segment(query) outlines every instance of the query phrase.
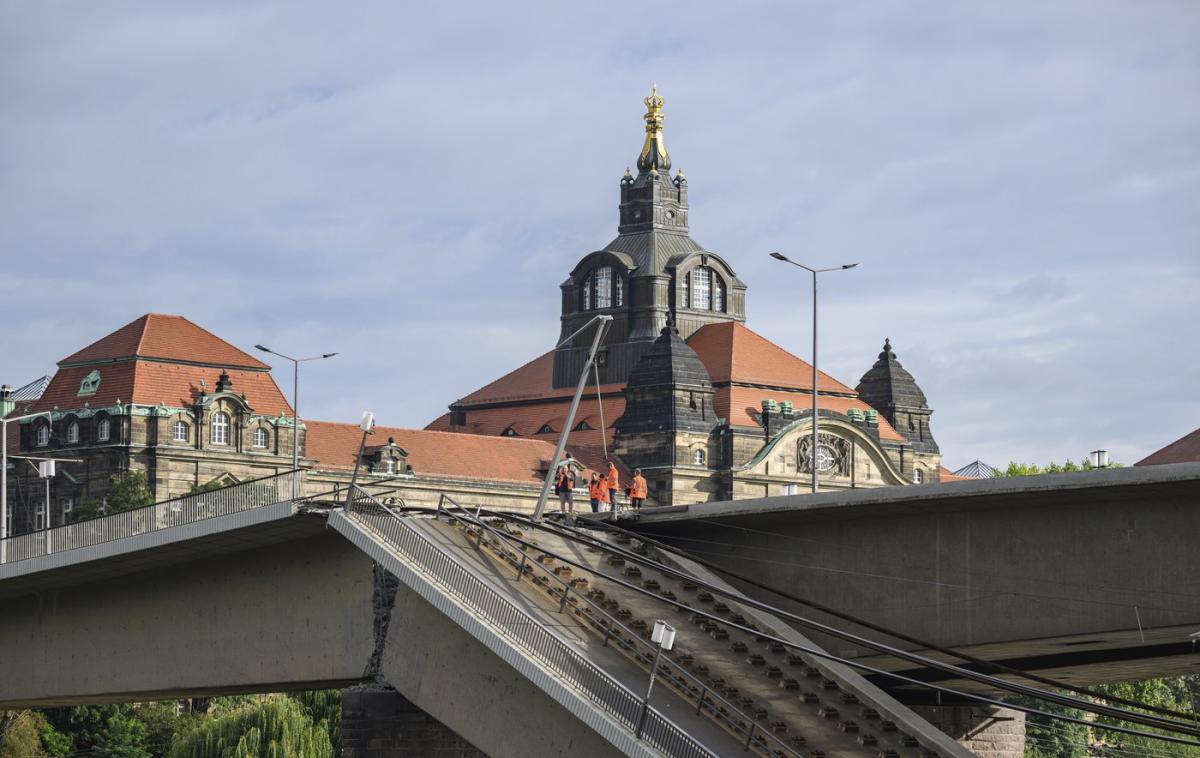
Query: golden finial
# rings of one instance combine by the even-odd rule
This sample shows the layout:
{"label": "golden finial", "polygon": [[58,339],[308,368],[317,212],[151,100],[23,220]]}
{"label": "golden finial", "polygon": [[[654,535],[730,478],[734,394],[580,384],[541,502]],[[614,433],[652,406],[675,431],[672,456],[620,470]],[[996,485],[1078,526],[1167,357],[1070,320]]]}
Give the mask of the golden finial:
{"label": "golden finial", "polygon": [[664,169],[670,169],[670,160],[665,147],[662,131],[664,116],[662,110],[665,101],[657,92],[657,85],[652,83],[651,94],[643,99],[647,109],[644,116],[646,136],[642,151],[638,160],[639,171],[645,171],[660,167]]}

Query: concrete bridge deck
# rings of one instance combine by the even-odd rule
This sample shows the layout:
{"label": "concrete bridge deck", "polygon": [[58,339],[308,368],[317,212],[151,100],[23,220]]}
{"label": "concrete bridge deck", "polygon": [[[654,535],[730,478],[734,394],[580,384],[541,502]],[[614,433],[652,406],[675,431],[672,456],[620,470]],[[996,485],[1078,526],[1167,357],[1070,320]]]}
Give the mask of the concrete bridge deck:
{"label": "concrete bridge deck", "polygon": [[[750,579],[932,643],[1051,674],[1075,685],[1200,671],[1200,660],[1188,636],[1200,629],[1200,463],[1175,465],[825,493],[652,509],[619,515],[619,524]],[[833,617],[735,580],[742,590],[794,612],[828,622]],[[847,657],[871,659],[871,652],[843,642],[817,637],[826,647]],[[881,636],[859,626],[853,630],[873,639]]]}

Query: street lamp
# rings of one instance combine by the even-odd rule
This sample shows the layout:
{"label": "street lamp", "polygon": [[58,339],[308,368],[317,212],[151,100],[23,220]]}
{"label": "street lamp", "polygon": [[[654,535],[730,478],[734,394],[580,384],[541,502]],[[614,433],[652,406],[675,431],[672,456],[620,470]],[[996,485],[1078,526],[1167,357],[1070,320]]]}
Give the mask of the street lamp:
{"label": "street lamp", "polygon": [[[293,456],[293,472],[298,472],[298,369],[299,363],[330,358],[339,353],[333,352],[311,357],[297,359],[274,351],[261,344],[256,344],[255,348],[292,362],[294,367],[293,400],[293,432],[292,436]],[[297,495],[297,474],[293,473],[292,482],[292,494],[293,500]]]}
{"label": "street lamp", "polygon": [[363,411],[360,427],[363,432],[359,450],[357,455],[350,485],[348,490],[345,510],[348,512],[352,510],[353,505],[352,501],[357,481],[358,474],[365,447],[366,437],[371,433],[375,426],[373,413],[369,411]]}
{"label": "street lamp", "polygon": [[1093,469],[1098,469],[1107,468],[1110,464],[1108,451],[1104,450],[1098,450],[1090,452],[1090,464]]}
{"label": "street lamp", "polygon": [[779,252],[773,252],[769,254],[774,259],[794,265],[812,273],[813,300],[813,314],[812,323],[813,327],[812,348],[812,428],[811,453],[811,490],[814,494],[818,492],[818,373],[818,361],[817,340],[818,336],[817,299],[817,288],[818,274],[835,271],[850,269],[856,267],[858,263],[852,263],[830,268],[814,269],[791,260]]}
{"label": "street lamp", "polygon": [[53,420],[49,411],[30,414],[0,419],[0,473],[0,563],[5,563],[8,532],[7,479],[8,458],[7,453],[7,424],[37,417],[45,416],[48,424]]}
{"label": "street lamp", "polygon": [[651,641],[658,645],[653,662],[647,692],[643,704],[635,737],[640,740],[643,732],[648,714],[650,697],[655,680],[657,670],[662,652],[672,650],[676,632],[671,625],[661,620],[656,620],[652,633]]}

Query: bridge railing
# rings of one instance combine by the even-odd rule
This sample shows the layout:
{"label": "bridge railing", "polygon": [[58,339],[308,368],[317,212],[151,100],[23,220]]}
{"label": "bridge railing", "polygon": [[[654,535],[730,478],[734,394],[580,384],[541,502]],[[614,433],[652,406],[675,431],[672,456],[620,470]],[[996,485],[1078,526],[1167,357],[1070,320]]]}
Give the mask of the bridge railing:
{"label": "bridge railing", "polygon": [[[643,699],[627,688],[581,654],[430,541],[393,510],[359,488],[355,488],[349,513],[360,523],[377,534],[466,605],[478,616],[528,654],[631,730],[635,731],[643,708]],[[664,754],[683,758],[715,758],[713,753],[655,709],[651,708],[641,738]]]}
{"label": "bridge railing", "polygon": [[285,473],[241,483],[218,489],[172,499],[139,508],[0,540],[0,563],[11,563],[82,548],[291,500],[294,492],[302,491],[303,471],[290,471]]}

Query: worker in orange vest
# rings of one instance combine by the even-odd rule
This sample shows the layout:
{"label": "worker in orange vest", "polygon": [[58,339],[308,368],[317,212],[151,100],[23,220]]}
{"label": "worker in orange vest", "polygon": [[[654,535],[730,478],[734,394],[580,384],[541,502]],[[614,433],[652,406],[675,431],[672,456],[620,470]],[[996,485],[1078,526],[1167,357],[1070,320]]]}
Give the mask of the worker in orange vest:
{"label": "worker in orange vest", "polygon": [[607,479],[601,476],[596,472],[592,473],[588,486],[590,503],[593,514],[607,509],[609,499]]}
{"label": "worker in orange vest", "polygon": [[635,469],[630,492],[630,496],[631,504],[634,509],[640,509],[648,495],[648,490],[647,483],[640,469]]}
{"label": "worker in orange vest", "polygon": [[610,460],[608,464],[607,482],[611,506],[611,510],[615,512],[618,508],[619,476],[617,469],[614,463]]}

